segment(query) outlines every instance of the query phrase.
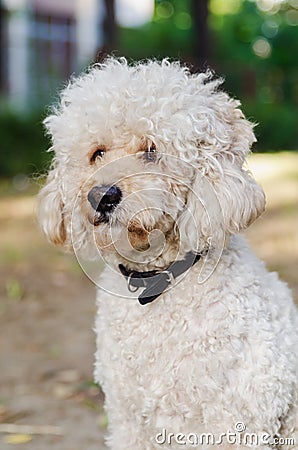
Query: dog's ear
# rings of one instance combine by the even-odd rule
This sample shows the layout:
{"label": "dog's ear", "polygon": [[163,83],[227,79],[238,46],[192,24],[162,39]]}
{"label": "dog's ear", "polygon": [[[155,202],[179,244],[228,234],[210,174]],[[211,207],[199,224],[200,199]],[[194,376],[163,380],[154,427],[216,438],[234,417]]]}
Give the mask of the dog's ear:
{"label": "dog's ear", "polygon": [[254,125],[246,120],[240,108],[240,102],[229,98],[226,94],[222,93],[225,104],[217,112],[218,127],[224,127],[226,131],[227,141],[225,145],[218,151],[214,155],[219,163],[219,170],[217,175],[214,179],[213,184],[219,202],[221,206],[223,217],[223,221],[226,231],[231,234],[242,230],[246,228],[264,211],[265,205],[265,196],[263,190],[256,182],[248,170],[243,167],[246,162],[246,158],[250,153],[252,145],[256,140],[253,130]]}
{"label": "dog's ear", "polygon": [[250,224],[254,222],[265,209],[265,196],[262,189],[256,182],[248,171],[242,168],[237,168],[233,165],[226,165],[224,168],[224,175],[214,186],[218,200],[221,206],[223,221],[226,231],[231,234],[236,233],[247,228]]}
{"label": "dog's ear", "polygon": [[38,198],[38,217],[40,225],[48,240],[56,245],[61,246],[65,245],[67,235],[64,220],[64,213],[63,215],[64,206],[62,188],[62,177],[56,160],[54,159],[52,166],[47,178],[46,183],[39,193]]}
{"label": "dog's ear", "polygon": [[252,124],[244,118],[243,114],[239,107],[240,103],[231,99],[223,92],[212,92],[210,105],[206,112],[206,116],[202,120],[206,133],[198,139],[197,155],[194,162],[196,175],[189,192],[185,212],[179,219],[179,225],[181,236],[185,238],[184,247],[190,245],[190,250],[201,250],[211,245],[215,246],[222,245],[226,237],[242,230],[249,226],[264,210],[265,204],[265,197],[263,191],[250,174],[243,166],[252,144],[255,140]]}

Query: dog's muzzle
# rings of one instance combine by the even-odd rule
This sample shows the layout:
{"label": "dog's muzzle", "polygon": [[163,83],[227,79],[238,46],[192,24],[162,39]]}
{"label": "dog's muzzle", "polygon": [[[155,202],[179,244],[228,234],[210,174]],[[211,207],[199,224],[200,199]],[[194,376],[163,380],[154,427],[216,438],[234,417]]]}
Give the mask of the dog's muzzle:
{"label": "dog's muzzle", "polygon": [[94,226],[101,222],[107,222],[109,214],[111,213],[120,202],[122,198],[122,193],[119,187],[114,185],[111,186],[104,185],[100,186],[94,186],[89,192],[87,196],[88,200],[95,212],[94,219]]}

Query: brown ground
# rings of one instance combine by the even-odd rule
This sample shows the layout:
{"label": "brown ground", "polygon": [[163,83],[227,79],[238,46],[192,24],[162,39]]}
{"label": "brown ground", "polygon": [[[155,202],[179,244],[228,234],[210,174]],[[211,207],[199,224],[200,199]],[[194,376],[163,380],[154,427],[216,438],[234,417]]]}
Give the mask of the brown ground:
{"label": "brown ground", "polygon": [[[94,339],[92,330],[94,314],[94,287],[81,271],[73,257],[64,255],[46,242],[40,233],[34,217],[35,199],[31,193],[8,193],[6,187],[0,197],[0,312],[1,334],[0,361],[0,450],[8,450],[17,445],[24,450],[104,450],[103,435],[106,424],[106,419],[102,409],[102,394],[92,382]],[[279,271],[281,275],[292,286],[296,299],[298,299],[298,281],[297,277],[298,253],[298,154],[279,154],[270,156],[258,155],[251,159],[250,167],[265,189],[268,200],[268,211],[252,226],[247,235],[257,254],[266,261],[270,269]],[[7,434],[7,424],[17,425],[14,433]],[[59,429],[33,429],[37,426],[55,426]],[[30,430],[23,430],[20,425],[30,425]],[[62,435],[54,436],[52,431],[58,431]]]}

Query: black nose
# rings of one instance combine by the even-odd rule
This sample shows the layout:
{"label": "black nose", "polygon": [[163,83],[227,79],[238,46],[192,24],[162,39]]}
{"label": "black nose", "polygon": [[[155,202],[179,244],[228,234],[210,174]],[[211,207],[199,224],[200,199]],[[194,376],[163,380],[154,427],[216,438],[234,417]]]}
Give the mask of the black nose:
{"label": "black nose", "polygon": [[96,186],[91,189],[88,194],[87,198],[91,205],[94,210],[103,213],[110,212],[114,207],[118,205],[122,197],[122,193],[120,189],[116,186],[110,186],[105,185],[101,186]]}

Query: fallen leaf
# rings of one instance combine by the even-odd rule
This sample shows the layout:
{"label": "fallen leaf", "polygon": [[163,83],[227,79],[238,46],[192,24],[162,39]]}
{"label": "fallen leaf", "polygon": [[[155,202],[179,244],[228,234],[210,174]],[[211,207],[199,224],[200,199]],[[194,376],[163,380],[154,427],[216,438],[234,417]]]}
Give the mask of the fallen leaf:
{"label": "fallen leaf", "polygon": [[33,437],[27,434],[12,434],[4,437],[4,439],[3,439],[6,444],[23,444],[32,441]]}

